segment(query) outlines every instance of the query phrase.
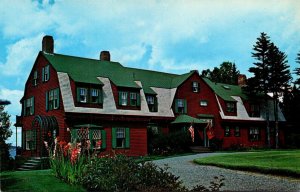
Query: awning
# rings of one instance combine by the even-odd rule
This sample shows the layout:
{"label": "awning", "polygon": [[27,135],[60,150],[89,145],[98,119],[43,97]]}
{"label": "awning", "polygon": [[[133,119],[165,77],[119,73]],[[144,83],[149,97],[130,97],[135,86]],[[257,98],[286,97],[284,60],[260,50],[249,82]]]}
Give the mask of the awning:
{"label": "awning", "polygon": [[171,122],[172,124],[187,123],[202,124],[206,124],[208,123],[204,121],[187,115],[180,115],[174,120],[176,121]]}
{"label": "awning", "polygon": [[198,117],[203,118],[214,118],[214,115],[210,114],[197,114]]}
{"label": "awning", "polygon": [[92,124],[82,124],[78,125],[74,125],[73,127],[76,128],[101,128],[103,127],[98,125]]}

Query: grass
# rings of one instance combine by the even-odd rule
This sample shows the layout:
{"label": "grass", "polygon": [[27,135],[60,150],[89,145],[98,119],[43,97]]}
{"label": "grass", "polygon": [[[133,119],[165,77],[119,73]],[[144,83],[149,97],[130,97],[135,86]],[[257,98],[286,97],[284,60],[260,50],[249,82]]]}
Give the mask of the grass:
{"label": "grass", "polygon": [[300,177],[300,150],[273,150],[271,151],[251,152],[247,152],[235,154],[231,153],[223,155],[214,156],[203,158],[195,159],[194,162],[203,165],[211,165],[226,168],[240,170],[252,171],[257,172],[278,175],[290,176],[295,177]]}
{"label": "grass", "polygon": [[4,172],[0,173],[1,175],[0,182],[1,180],[1,189],[0,191],[12,192],[16,191],[31,192],[46,192],[50,191],[71,192],[81,192],[86,190],[80,186],[75,186],[69,185],[60,180],[54,176],[51,172],[51,170],[37,170],[35,171],[24,171]]}

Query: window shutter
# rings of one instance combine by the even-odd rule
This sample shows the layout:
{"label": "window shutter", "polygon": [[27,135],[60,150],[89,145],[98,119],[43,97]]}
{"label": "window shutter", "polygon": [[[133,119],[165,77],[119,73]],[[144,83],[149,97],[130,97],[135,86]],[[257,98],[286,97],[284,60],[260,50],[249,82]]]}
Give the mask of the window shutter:
{"label": "window shutter", "polygon": [[80,102],[80,89],[81,88],[77,87],[76,95],[77,99],[77,102]]}
{"label": "window shutter", "polygon": [[187,111],[187,102],[184,98],[183,102],[184,106],[184,112],[186,115]]}
{"label": "window shutter", "polygon": [[51,80],[50,79],[50,68],[48,64],[46,67],[46,68],[48,75],[48,77],[47,81]]}
{"label": "window shutter", "polygon": [[71,141],[74,143],[77,138],[77,129],[71,129]]}
{"label": "window shutter", "polygon": [[125,130],[125,148],[129,148],[130,146],[130,130],[131,129],[127,128]]}
{"label": "window shutter", "polygon": [[198,90],[199,93],[200,91],[200,84],[201,83],[197,82]]}
{"label": "window shutter", "polygon": [[42,68],[42,82],[46,81],[45,80],[44,73],[45,75],[45,68]]}
{"label": "window shutter", "polygon": [[34,97],[31,98],[32,105],[30,109],[30,114],[33,115],[34,113],[34,107],[35,109],[34,101]]}
{"label": "window shutter", "polygon": [[57,109],[59,109],[60,105],[60,91],[58,87],[55,91],[56,91],[57,95],[57,102],[58,104]]}
{"label": "window shutter", "polygon": [[101,104],[103,103],[103,90],[101,89],[99,89],[99,94],[98,103]]}
{"label": "window shutter", "polygon": [[120,107],[122,104],[122,92],[120,90],[118,96],[120,97],[118,99]]}
{"label": "window shutter", "polygon": [[136,97],[137,95],[137,106],[140,106],[141,104],[140,97],[140,93],[137,93]]}
{"label": "window shutter", "polygon": [[178,113],[178,99],[175,99],[175,113]]}
{"label": "window shutter", "polygon": [[101,130],[101,142],[102,140],[101,148],[104,149],[106,148],[106,131],[105,130]]}
{"label": "window shutter", "polygon": [[45,97],[46,95],[45,100],[45,106],[47,112],[49,110],[48,103],[48,92],[46,90],[46,94]]}
{"label": "window shutter", "polygon": [[158,104],[157,97],[154,97],[154,112],[157,112],[158,110]]}
{"label": "window shutter", "polygon": [[112,128],[112,148],[116,148],[116,128]]}

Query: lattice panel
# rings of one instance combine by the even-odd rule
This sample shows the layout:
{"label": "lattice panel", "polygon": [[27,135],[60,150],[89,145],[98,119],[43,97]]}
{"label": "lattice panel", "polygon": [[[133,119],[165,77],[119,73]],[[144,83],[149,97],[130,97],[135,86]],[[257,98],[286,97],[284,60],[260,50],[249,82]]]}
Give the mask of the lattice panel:
{"label": "lattice panel", "polygon": [[101,130],[91,130],[92,132],[92,140],[97,140],[101,139]]}
{"label": "lattice panel", "polygon": [[80,129],[78,130],[77,131],[77,137],[80,139],[89,139],[89,134],[88,129]]}

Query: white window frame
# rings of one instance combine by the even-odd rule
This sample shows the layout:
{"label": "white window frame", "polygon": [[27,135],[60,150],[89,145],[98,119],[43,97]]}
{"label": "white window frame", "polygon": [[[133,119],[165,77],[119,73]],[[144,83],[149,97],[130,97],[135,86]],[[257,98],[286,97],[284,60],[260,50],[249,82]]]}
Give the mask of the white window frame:
{"label": "white window frame", "polygon": [[146,97],[147,101],[147,104],[152,105],[154,105],[154,96],[148,96]]}
{"label": "white window frame", "polygon": [[[126,129],[124,128],[117,128],[116,131],[116,141],[117,139],[116,143],[116,147],[119,148],[123,148],[125,147],[126,135]],[[121,146],[119,145],[117,144],[119,144],[118,140],[122,141],[121,142]]]}
{"label": "white window frame", "polygon": [[[94,103],[98,103],[99,101],[98,102],[99,98],[99,90],[97,89],[92,88],[91,91],[91,102]],[[94,100],[96,101],[93,101]]]}
{"label": "white window frame", "polygon": [[79,88],[79,94],[80,94],[79,98],[79,102],[83,103],[87,103],[87,88]]}
{"label": "white window frame", "polygon": [[199,92],[199,83],[195,81],[193,82],[192,83],[192,89],[194,93]]}
{"label": "white window frame", "polygon": [[200,106],[205,107],[209,106],[208,105],[208,101],[206,100],[201,100],[200,102]]}
{"label": "white window frame", "polygon": [[127,92],[121,92],[121,105],[123,106],[127,106],[128,104],[128,98],[127,100],[128,95]]}
{"label": "white window frame", "polygon": [[38,78],[38,72],[39,71],[35,70],[33,76],[33,85],[36,86],[37,86],[38,82],[37,84]]}
{"label": "white window frame", "polygon": [[47,82],[49,79],[49,75],[50,71],[49,68],[50,70],[49,65],[47,65],[46,67],[45,65],[44,72],[44,82]]}

